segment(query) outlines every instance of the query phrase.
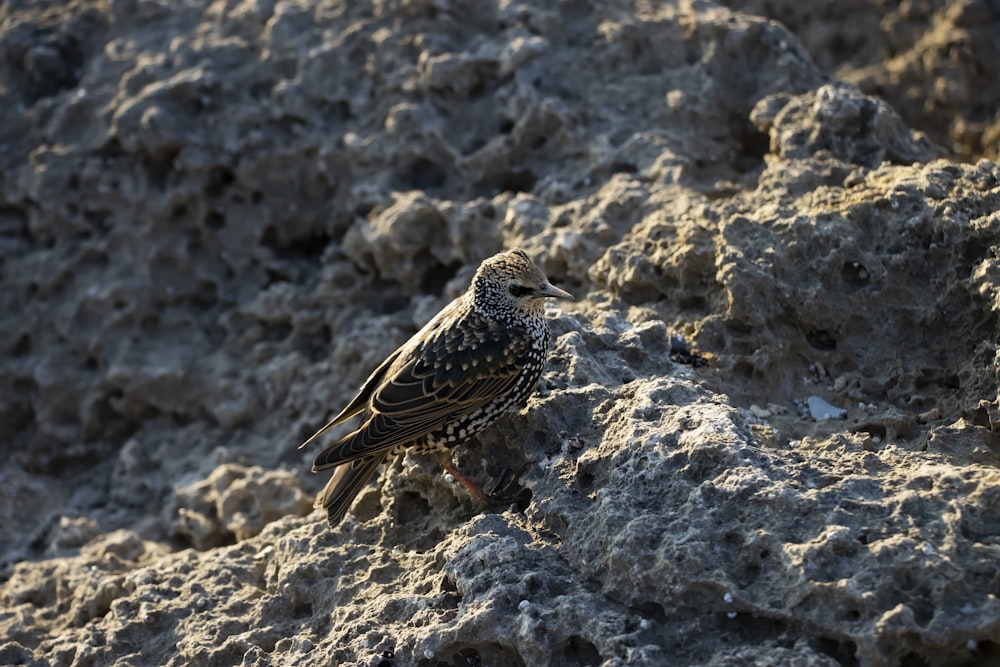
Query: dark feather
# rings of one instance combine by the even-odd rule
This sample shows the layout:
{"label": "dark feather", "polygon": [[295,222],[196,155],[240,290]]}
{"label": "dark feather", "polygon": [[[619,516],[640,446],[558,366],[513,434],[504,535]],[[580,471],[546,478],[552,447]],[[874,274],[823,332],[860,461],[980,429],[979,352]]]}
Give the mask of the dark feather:
{"label": "dark feather", "polygon": [[522,327],[515,330],[487,332],[480,338],[449,352],[446,345],[449,330],[438,332],[423,341],[405,364],[395,364],[386,373],[380,386],[373,392],[369,418],[356,430],[330,446],[316,457],[312,470],[317,471],[380,452],[387,453],[397,446],[413,442],[443,428],[458,416],[469,414],[491,403],[511,390],[524,368],[530,341]]}
{"label": "dark feather", "polygon": [[386,372],[401,352],[401,347],[388,357],[367,379],[358,393],[342,411],[300,445],[299,449],[304,447],[333,428],[345,422],[365,410],[375,389],[382,380]]}
{"label": "dark feather", "polygon": [[335,527],[341,521],[348,510],[354,499],[367,482],[371,479],[384,460],[385,455],[359,459],[351,464],[341,466],[333,475],[315,501],[315,506],[327,509],[328,522],[331,527]]}

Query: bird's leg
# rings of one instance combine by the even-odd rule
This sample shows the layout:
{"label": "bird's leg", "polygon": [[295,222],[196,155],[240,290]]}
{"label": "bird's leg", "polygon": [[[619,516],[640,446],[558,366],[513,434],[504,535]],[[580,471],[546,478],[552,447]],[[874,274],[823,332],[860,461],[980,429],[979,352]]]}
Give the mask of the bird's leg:
{"label": "bird's leg", "polygon": [[460,483],[476,498],[485,505],[491,501],[491,497],[487,494],[473,481],[458,470],[451,460],[449,451],[444,451],[437,454],[437,459],[444,470]]}

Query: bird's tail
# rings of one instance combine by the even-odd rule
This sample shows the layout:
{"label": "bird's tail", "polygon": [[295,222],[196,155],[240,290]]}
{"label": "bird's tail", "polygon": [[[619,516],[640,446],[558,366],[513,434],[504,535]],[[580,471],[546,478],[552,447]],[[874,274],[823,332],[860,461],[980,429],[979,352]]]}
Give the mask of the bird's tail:
{"label": "bird's tail", "polygon": [[385,458],[384,453],[354,460],[338,466],[334,471],[333,475],[322,491],[317,497],[314,506],[318,508],[322,507],[327,510],[328,520],[330,527],[336,527],[346,514],[356,496],[372,477]]}

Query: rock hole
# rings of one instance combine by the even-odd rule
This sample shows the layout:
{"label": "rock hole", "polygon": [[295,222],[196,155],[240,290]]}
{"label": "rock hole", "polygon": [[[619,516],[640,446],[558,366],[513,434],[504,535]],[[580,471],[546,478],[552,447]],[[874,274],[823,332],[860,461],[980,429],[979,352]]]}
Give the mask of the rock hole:
{"label": "rock hole", "polygon": [[324,106],[324,118],[327,123],[336,121],[345,122],[354,118],[349,101],[342,99],[328,101]]}
{"label": "rock hole", "polygon": [[217,211],[209,211],[206,215],[204,221],[207,228],[218,231],[225,226],[225,217]]}
{"label": "rock hole", "polygon": [[914,387],[917,391],[932,387],[939,387],[949,392],[957,392],[961,387],[961,382],[958,375],[939,369],[921,369],[914,379]]}
{"label": "rock hole", "polygon": [[887,435],[887,431],[886,427],[880,424],[870,423],[862,424],[854,428],[853,433],[867,433],[870,437],[879,439],[884,441]]}
{"label": "rock hole", "polygon": [[417,158],[407,165],[403,170],[396,174],[396,183],[401,189],[410,190],[428,190],[442,187],[446,184],[448,175],[446,170],[439,165],[424,158]]}
{"label": "rock hole", "polygon": [[898,665],[901,667],[930,667],[930,664],[922,657],[914,653],[908,653],[899,661]]}
{"label": "rock hole", "polygon": [[307,619],[311,617],[313,613],[313,606],[311,601],[305,601],[294,605],[292,609],[292,614],[293,618],[298,620]]}
{"label": "rock hole", "polygon": [[356,217],[363,219],[369,219],[372,214],[377,208],[377,204],[370,201],[361,201],[354,207],[353,212]]}
{"label": "rock hole", "polygon": [[819,637],[810,642],[812,647],[818,652],[830,656],[838,664],[847,667],[855,667],[859,664],[856,655],[857,649],[855,643],[847,640],[838,641],[830,638]]}
{"label": "rock hole", "polygon": [[853,289],[857,289],[868,285],[870,280],[870,273],[866,267],[858,262],[843,262],[841,273],[841,278],[844,284]]}
{"label": "rock hole", "polygon": [[723,541],[728,544],[736,546],[740,546],[744,543],[744,538],[742,534],[736,531],[727,531],[723,536]]}
{"label": "rock hole", "polygon": [[655,601],[647,601],[639,603],[634,606],[635,611],[643,618],[649,620],[662,624],[667,623],[667,615],[662,604]]}
{"label": "rock hole", "polygon": [[707,302],[704,296],[699,294],[680,295],[677,302],[680,309],[687,311],[694,311],[700,313],[708,313],[709,311]]}
{"label": "rock hole", "polygon": [[561,658],[554,661],[557,663],[573,665],[601,665],[603,661],[599,652],[594,644],[588,640],[578,635],[574,635],[569,638],[561,648]]}
{"label": "rock hole", "polygon": [[22,357],[31,353],[32,348],[30,336],[26,333],[22,333],[17,339],[12,347],[11,351],[13,357]]}
{"label": "rock hole", "polygon": [[159,189],[170,190],[169,181],[177,175],[173,167],[180,149],[175,146],[167,146],[148,153],[143,163],[152,185]]}
{"label": "rock hole", "polygon": [[378,311],[382,314],[389,315],[401,311],[410,307],[410,298],[405,296],[399,295],[401,296],[387,296],[382,303],[382,308]]}
{"label": "rock hole", "polygon": [[318,264],[331,238],[324,233],[313,230],[312,234],[296,238],[281,238],[276,227],[269,224],[265,229],[261,240],[262,244],[270,248],[276,258],[292,261],[298,260]]}
{"label": "rock hole", "polygon": [[746,114],[734,112],[730,114],[728,121],[730,134],[738,145],[739,149],[734,156],[733,165],[740,173],[746,173],[758,170],[763,166],[764,156],[770,151],[770,138],[768,134],[760,131],[750,121]]}
{"label": "rock hole", "polygon": [[533,497],[531,490],[527,488],[523,488],[518,494],[515,501],[518,508],[521,513],[525,512],[530,505]]}
{"label": "rock hole", "polygon": [[462,265],[461,262],[456,261],[446,265],[440,264],[436,264],[426,271],[420,283],[420,288],[424,293],[431,294],[440,294],[448,282],[453,279]]}
{"label": "rock hole", "polygon": [[992,422],[989,410],[987,410],[985,406],[980,406],[971,412],[970,418],[974,426],[985,428],[992,430]]}
{"label": "rock hole", "polygon": [[228,186],[234,182],[235,177],[232,171],[225,167],[215,166],[209,172],[208,177],[208,181],[204,189],[205,194],[211,198],[215,198],[221,195]]}
{"label": "rock hole", "polygon": [[292,327],[290,323],[285,322],[274,324],[264,324],[262,332],[262,340],[269,342],[280,342],[286,340],[292,332]]}
{"label": "rock hole", "polygon": [[615,161],[610,165],[609,170],[611,174],[621,173],[632,174],[637,173],[638,169],[633,162]]}
{"label": "rock hole", "polygon": [[400,499],[398,506],[398,525],[414,525],[420,523],[426,523],[426,518],[429,513],[430,509],[429,503],[419,494],[412,492],[406,492]]}
{"label": "rock hole", "polygon": [[501,176],[498,182],[498,189],[501,191],[508,191],[513,193],[522,192],[531,192],[537,181],[537,177],[533,172],[526,170],[513,170]]}
{"label": "rock hole", "polygon": [[60,92],[74,88],[78,83],[83,70],[83,53],[78,41],[72,37],[63,37],[46,44],[36,44],[29,48],[19,63],[29,78],[30,84],[28,95],[32,103],[42,98],[54,96]]}
{"label": "rock hole", "polygon": [[825,330],[813,330],[806,332],[806,339],[810,346],[817,350],[828,351],[836,349],[836,340],[830,333]]}
{"label": "rock hole", "polygon": [[979,642],[977,648],[971,653],[979,660],[979,664],[987,665],[1000,664],[1000,644],[988,640]]}

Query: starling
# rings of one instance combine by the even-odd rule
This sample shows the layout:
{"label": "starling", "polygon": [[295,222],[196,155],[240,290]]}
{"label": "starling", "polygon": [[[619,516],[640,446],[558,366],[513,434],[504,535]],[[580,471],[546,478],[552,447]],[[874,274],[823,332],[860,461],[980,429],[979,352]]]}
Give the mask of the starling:
{"label": "starling", "polygon": [[467,292],[453,301],[376,368],[350,403],[302,446],[356,415],[363,415],[360,426],[323,450],[314,460],[312,471],[337,468],[314,504],[326,509],[331,528],[340,522],[357,495],[385,459],[412,447],[416,453],[435,454],[445,469],[482,501],[488,497],[452,465],[449,451],[486,427],[507,410],[522,401],[533,391],[543,368],[551,338],[543,307],[544,298],[573,298],[569,293],[550,284],[545,275],[521,249],[498,254],[482,262]]}

